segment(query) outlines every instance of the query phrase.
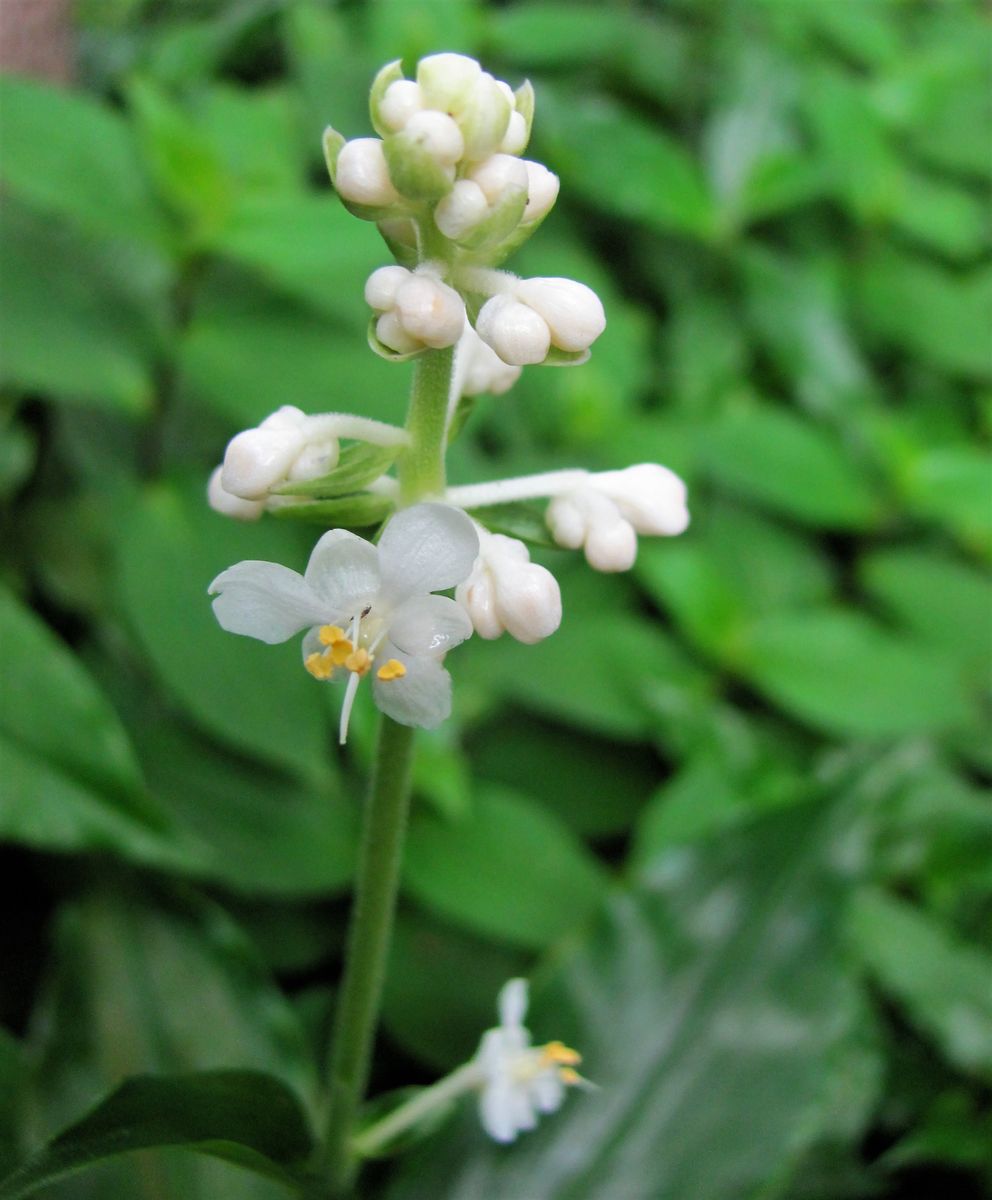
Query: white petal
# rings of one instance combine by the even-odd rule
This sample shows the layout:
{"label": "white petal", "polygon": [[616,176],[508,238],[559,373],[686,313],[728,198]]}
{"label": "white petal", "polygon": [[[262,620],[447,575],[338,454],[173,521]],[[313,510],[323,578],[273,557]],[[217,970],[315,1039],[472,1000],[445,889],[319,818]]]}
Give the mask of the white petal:
{"label": "white petal", "polygon": [[382,575],[382,596],[396,606],[406,598],[453,587],[468,577],[479,551],[478,535],[470,518],[460,510],[441,503],[422,503],[396,513],[388,522],[379,543],[379,562]]}
{"label": "white petal", "polygon": [[270,644],[282,642],[306,627],[324,623],[329,617],[326,603],[300,574],[282,565],[258,560],[248,560],[237,564],[217,576],[209,586],[208,593],[216,596],[213,607],[217,620],[226,631],[256,638]]}
{"label": "white petal", "polygon": [[530,1087],[531,1097],[537,1108],[542,1113],[551,1113],[556,1111],[563,1102],[565,1089],[556,1069],[552,1067],[542,1072],[531,1081]]}
{"label": "white petal", "polygon": [[516,1138],[517,1129],[514,1119],[514,1102],[512,1085],[505,1083],[487,1086],[480,1095],[479,1108],[480,1121],[486,1133],[496,1141],[502,1143],[512,1142]]}
{"label": "white petal", "polygon": [[371,543],[345,530],[336,529],[324,534],[315,546],[307,566],[305,576],[307,582],[325,602],[325,607],[334,618],[348,618],[373,601],[379,589],[379,563],[377,550]]}
{"label": "white petal", "polygon": [[398,649],[411,656],[442,654],[470,637],[473,630],[471,618],[459,604],[447,597],[436,595],[415,596],[402,604],[391,617],[389,625],[389,639]]}
{"label": "white petal", "polygon": [[377,655],[377,662],[384,663],[391,657],[397,658],[407,669],[402,677],[390,680],[382,680],[373,672],[373,698],[379,710],[400,724],[428,729],[438,727],[451,713],[451,677],[437,660],[428,657],[410,658],[387,643]]}
{"label": "white petal", "polygon": [[522,978],[515,978],[508,981],[500,991],[497,1002],[500,1021],[503,1026],[522,1026],[528,1005],[528,982]]}

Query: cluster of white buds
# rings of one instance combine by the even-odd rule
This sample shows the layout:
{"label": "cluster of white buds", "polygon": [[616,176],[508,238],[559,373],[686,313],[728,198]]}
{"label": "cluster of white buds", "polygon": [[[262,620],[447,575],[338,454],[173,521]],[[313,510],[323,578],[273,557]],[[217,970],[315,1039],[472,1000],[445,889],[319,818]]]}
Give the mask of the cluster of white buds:
{"label": "cluster of white buds", "polygon": [[548,507],[546,520],[556,543],[570,549],[583,548],[587,560],[593,568],[605,572],[628,571],[637,557],[637,534],[671,536],[681,534],[689,524],[686,488],[682,480],[670,470],[658,464],[640,464],[625,469],[591,474],[575,487],[554,497]]}
{"label": "cluster of white buds", "polygon": [[402,446],[409,439],[405,431],[378,421],[346,414],[331,413],[309,416],[295,406],[285,405],[267,417],[257,426],[237,434],[228,443],[223,462],[211,475],[208,486],[208,502],[216,512],[242,520],[257,520],[263,512],[286,503],[299,503],[299,499],[271,494],[284,485],[318,479],[332,471],[339,461],[341,438],[352,438],[384,446]]}
{"label": "cluster of white buds", "polygon": [[478,315],[476,329],[479,335],[506,364],[520,366],[544,362],[552,346],[569,354],[584,354],[604,329],[606,321],[602,304],[595,292],[582,283],[565,278],[549,277],[519,279],[506,275],[499,291],[485,302]]}
{"label": "cluster of white buds", "polygon": [[389,349],[401,354],[413,353],[428,347],[439,349],[456,344],[466,325],[464,304],[459,293],[440,280],[437,268],[428,262],[412,271],[398,265],[384,266],[373,272],[366,283],[365,300],[379,315],[375,324],[375,333],[380,342]]}
{"label": "cluster of white buds", "polygon": [[508,391],[520,377],[523,368],[505,363],[478,335],[471,325],[467,322],[458,346],[456,362],[459,384],[459,395],[474,396],[483,394],[500,395]]}
{"label": "cluster of white buds", "polygon": [[487,639],[494,639],[506,632],[522,643],[533,644],[555,632],[560,625],[562,610],[559,586],[553,575],[544,566],[531,562],[528,548],[518,539],[489,532],[477,525],[480,543],[479,555],[468,578],[457,586],[455,597],[469,615],[476,633]]}

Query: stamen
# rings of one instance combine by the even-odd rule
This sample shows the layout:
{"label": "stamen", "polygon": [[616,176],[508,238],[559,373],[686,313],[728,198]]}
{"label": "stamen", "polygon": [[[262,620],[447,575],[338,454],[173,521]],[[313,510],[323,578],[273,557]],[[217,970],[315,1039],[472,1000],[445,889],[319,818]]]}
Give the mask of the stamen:
{"label": "stamen", "polygon": [[363,648],[358,648],[344,658],[344,664],[346,668],[357,676],[362,676],[367,673],[371,665],[372,659],[367,650]]}
{"label": "stamen", "polygon": [[350,716],[358,686],[361,680],[361,675],[353,672],[349,677],[342,706],[339,730],[339,745],[346,744]]}
{"label": "stamen", "polygon": [[571,1067],[561,1067],[558,1071],[558,1075],[560,1080],[567,1085],[574,1086],[584,1083],[583,1077]]}
{"label": "stamen", "polygon": [[391,681],[405,676],[407,672],[406,666],[401,662],[395,658],[391,658],[378,669],[377,676],[380,680],[387,681]]}
{"label": "stamen", "polygon": [[354,651],[352,644],[346,637],[342,636],[332,644],[329,653],[335,666],[344,665]]}
{"label": "stamen", "polygon": [[335,664],[329,652],[320,653],[316,651],[307,656],[304,663],[306,670],[315,678],[319,680],[327,680],[332,677]]}
{"label": "stamen", "polygon": [[332,646],[345,637],[344,630],[336,625],[324,625],[318,629],[318,640],[325,646]]}
{"label": "stamen", "polygon": [[566,1046],[561,1041],[553,1041],[542,1047],[542,1056],[546,1061],[571,1067],[576,1065],[582,1061],[582,1056],[576,1051]]}

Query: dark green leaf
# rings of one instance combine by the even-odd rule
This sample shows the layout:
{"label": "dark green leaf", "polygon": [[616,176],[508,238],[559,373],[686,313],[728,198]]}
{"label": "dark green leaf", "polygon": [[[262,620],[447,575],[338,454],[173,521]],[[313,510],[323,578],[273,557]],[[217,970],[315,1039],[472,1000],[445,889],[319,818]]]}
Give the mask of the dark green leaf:
{"label": "dark green leaf", "polygon": [[86,1168],[103,1159],[142,1149],[178,1146],[210,1155],[284,1182],[289,1188],[297,1188],[304,1162],[313,1145],[298,1099],[280,1081],[255,1071],[222,1071],[160,1078],[140,1077],[127,1081],[79,1122],[64,1131],[28,1164],[0,1183],[0,1199],[13,1200],[35,1193],[41,1187]]}

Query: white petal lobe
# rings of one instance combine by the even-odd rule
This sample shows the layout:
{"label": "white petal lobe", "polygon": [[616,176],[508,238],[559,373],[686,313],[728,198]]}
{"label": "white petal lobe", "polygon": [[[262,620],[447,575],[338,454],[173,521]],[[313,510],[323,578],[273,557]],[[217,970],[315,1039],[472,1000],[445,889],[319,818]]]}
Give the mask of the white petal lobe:
{"label": "white petal lobe", "polygon": [[218,621],[226,631],[252,637],[269,644],[282,642],[305,628],[325,621],[329,615],[323,599],[298,573],[282,565],[249,559],[222,572],[211,584],[207,592],[214,595],[213,608]]}

